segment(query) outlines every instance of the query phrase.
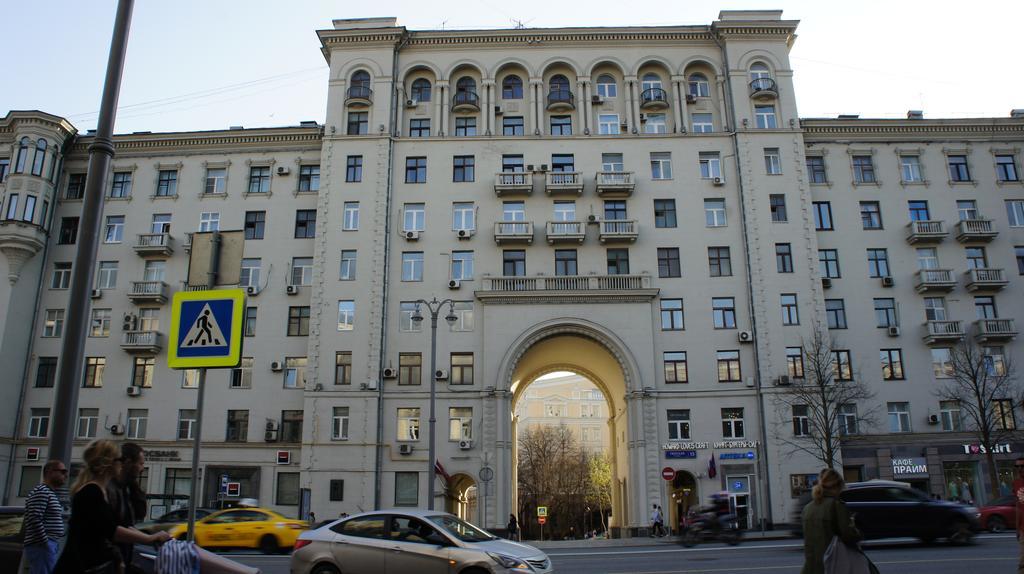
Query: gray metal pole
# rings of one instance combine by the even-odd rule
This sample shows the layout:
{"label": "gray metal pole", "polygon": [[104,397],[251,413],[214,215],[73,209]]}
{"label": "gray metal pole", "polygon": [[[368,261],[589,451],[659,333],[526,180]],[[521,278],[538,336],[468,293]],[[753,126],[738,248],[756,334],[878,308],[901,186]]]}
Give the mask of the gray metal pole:
{"label": "gray metal pole", "polygon": [[198,473],[202,429],[203,409],[207,368],[199,369],[197,402],[196,407],[196,418],[193,441],[191,469],[191,478],[187,532],[189,541],[195,541],[195,529],[196,511],[198,506],[199,486],[199,471]]}
{"label": "gray metal pole", "polygon": [[79,230],[77,250],[73,266],[64,335],[61,348],[52,420],[54,424],[47,458],[60,460],[70,466],[74,426],[82,368],[84,348],[87,335],[90,298],[104,202],[104,184],[114,150],[112,136],[134,0],[119,0],[111,43],[96,135],[89,149],[89,163]]}
{"label": "gray metal pole", "polygon": [[429,444],[428,493],[428,510],[434,510],[434,503],[436,456],[435,433],[436,418],[435,414],[436,382],[435,374],[436,370],[437,317],[441,304],[436,309],[430,306],[431,318],[431,369],[429,375],[430,381],[429,430]]}

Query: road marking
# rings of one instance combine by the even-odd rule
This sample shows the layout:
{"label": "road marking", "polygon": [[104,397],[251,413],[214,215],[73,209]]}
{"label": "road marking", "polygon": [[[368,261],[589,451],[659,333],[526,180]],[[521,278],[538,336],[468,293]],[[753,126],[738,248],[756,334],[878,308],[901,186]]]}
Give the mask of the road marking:
{"label": "road marking", "polygon": [[[728,572],[782,570],[794,571],[802,567],[802,563],[788,565],[772,566],[737,567],[717,568],[701,568],[697,570],[671,570],[645,571],[639,572],[634,570],[610,573],[611,574],[696,574],[715,572]],[[997,561],[1015,561],[1018,557],[983,557],[981,558],[959,558],[937,559],[890,561],[875,561],[875,565],[906,564],[945,562],[974,562]]]}

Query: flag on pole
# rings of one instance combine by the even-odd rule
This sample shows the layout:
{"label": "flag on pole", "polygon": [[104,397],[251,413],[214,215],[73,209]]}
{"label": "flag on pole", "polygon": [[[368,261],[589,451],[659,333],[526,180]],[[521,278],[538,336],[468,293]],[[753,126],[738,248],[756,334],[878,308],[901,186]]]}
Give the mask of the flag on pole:
{"label": "flag on pole", "polygon": [[716,465],[713,452],[709,460],[708,467],[708,478],[713,478],[717,475]]}
{"label": "flag on pole", "polygon": [[439,460],[435,460],[435,465],[434,469],[436,475],[441,475],[444,479],[446,485],[450,482],[451,478]]}

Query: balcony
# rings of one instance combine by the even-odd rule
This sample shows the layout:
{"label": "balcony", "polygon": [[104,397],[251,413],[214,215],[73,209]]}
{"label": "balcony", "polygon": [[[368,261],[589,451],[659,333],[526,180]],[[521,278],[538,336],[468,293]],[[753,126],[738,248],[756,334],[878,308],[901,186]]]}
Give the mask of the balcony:
{"label": "balcony", "polygon": [[546,236],[548,244],[561,243],[575,243],[582,244],[585,239],[586,230],[584,222],[576,221],[548,221],[546,224]]}
{"label": "balcony", "polygon": [[992,220],[986,219],[971,219],[959,221],[956,225],[956,239],[960,242],[989,242],[998,235],[998,231],[993,229]]}
{"label": "balcony", "polygon": [[534,226],[532,221],[514,221],[512,222],[496,222],[494,229],[494,236],[496,244],[508,244],[517,243],[532,244],[534,236]]}
{"label": "balcony", "polygon": [[1015,338],[1018,334],[1013,319],[980,319],[975,322],[977,332],[976,336],[979,342],[1004,341]]}
{"label": "balcony", "polygon": [[600,226],[599,239],[602,244],[610,242],[635,242],[638,236],[638,231],[637,220],[605,220],[600,222]]}
{"label": "balcony", "polygon": [[362,85],[353,85],[346,90],[346,94],[345,105],[351,107],[367,107],[373,104],[373,91],[370,87]]}
{"label": "balcony", "polygon": [[912,244],[921,243],[940,243],[945,239],[949,232],[945,229],[943,221],[933,221],[921,220],[910,222],[907,227],[908,231],[907,238],[908,243]]}
{"label": "balcony", "polygon": [[551,89],[547,95],[547,110],[552,111],[563,111],[575,109],[574,96],[572,92],[567,89]]}
{"label": "balcony", "polygon": [[548,195],[563,194],[570,194],[581,195],[583,191],[583,181],[581,172],[574,171],[570,172],[564,171],[554,171],[545,173],[545,190]]}
{"label": "balcony", "polygon": [[465,113],[478,112],[480,109],[479,97],[476,92],[469,90],[462,90],[455,93],[453,97],[452,108],[452,113]]}
{"label": "balcony", "polygon": [[956,282],[953,272],[948,269],[924,269],[917,272],[915,287],[918,293],[933,292],[948,292],[955,288]]}
{"label": "balcony", "polygon": [[628,197],[632,195],[635,187],[635,181],[633,172],[609,171],[599,171],[596,175],[596,190],[598,195],[602,197]]}
{"label": "balcony", "polygon": [[935,344],[954,343],[960,341],[964,336],[964,329],[961,321],[936,321],[934,320],[925,322],[925,334],[923,338],[924,342],[929,345]]}
{"label": "balcony", "polygon": [[134,249],[136,253],[143,257],[150,256],[154,256],[167,257],[173,254],[173,238],[167,233],[149,233],[147,234],[138,234]]}
{"label": "balcony", "polygon": [[778,92],[777,85],[774,79],[766,77],[753,79],[749,85],[751,98],[757,100],[775,100],[778,96]]}
{"label": "balcony", "polygon": [[157,331],[125,331],[122,336],[121,347],[124,351],[131,353],[135,353],[158,354],[162,349],[162,334]]}
{"label": "balcony", "polygon": [[974,268],[966,272],[966,289],[971,292],[980,291],[998,291],[1007,286],[1008,282],[1002,268]]}
{"label": "balcony", "polygon": [[533,180],[532,173],[526,172],[498,172],[495,177],[494,190],[497,196],[520,194],[528,195],[532,193],[533,187]]}
{"label": "balcony", "polygon": [[650,88],[643,91],[640,96],[640,105],[641,109],[646,110],[656,111],[665,109],[669,107],[669,103],[666,91],[661,88]]}
{"label": "balcony", "polygon": [[168,285],[162,281],[132,281],[130,287],[128,298],[134,302],[139,303],[165,303],[168,298]]}
{"label": "balcony", "polygon": [[541,302],[545,303],[582,304],[637,302],[649,302],[658,295],[659,290],[651,287],[651,279],[649,275],[568,275],[564,276],[516,276],[482,277],[481,289],[473,294],[484,303],[527,303]]}

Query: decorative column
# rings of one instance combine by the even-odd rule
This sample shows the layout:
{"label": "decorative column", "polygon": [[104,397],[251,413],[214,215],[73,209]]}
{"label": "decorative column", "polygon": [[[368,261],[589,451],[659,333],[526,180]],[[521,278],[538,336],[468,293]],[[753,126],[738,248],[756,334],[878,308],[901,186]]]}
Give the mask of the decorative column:
{"label": "decorative column", "polygon": [[447,82],[439,80],[435,84],[434,89],[435,93],[434,98],[434,108],[435,108],[432,120],[432,123],[436,124],[439,135],[442,130],[442,109],[445,97],[445,87],[447,86]]}
{"label": "decorative column", "polygon": [[633,76],[627,78],[627,83],[629,92],[630,110],[630,129],[631,133],[639,133],[640,129],[639,120],[639,106],[638,81],[637,77]]}
{"label": "decorative column", "polygon": [[543,80],[539,78],[531,78],[530,80],[532,99],[532,114],[533,118],[531,122],[531,129],[534,135],[541,135],[541,119],[543,116],[544,99],[543,88]]}
{"label": "decorative column", "polygon": [[685,133],[690,131],[689,117],[686,100],[686,95],[688,86],[685,76],[672,76],[671,79],[675,96],[675,100],[677,113],[675,131],[679,133]]}
{"label": "decorative column", "polygon": [[[716,78],[716,87],[719,100],[720,116],[722,119],[722,123],[724,127],[724,131],[729,131],[728,121],[728,117],[726,114],[726,95],[724,85],[725,81],[723,76]],[[736,131],[739,126],[731,126],[732,131]],[[736,117],[736,121],[741,121],[737,112]]]}
{"label": "decorative column", "polygon": [[404,82],[396,87],[397,93],[396,125],[395,124],[392,136],[396,137],[400,137],[403,131],[404,115],[406,96]]}
{"label": "decorative column", "polygon": [[443,82],[438,82],[442,84],[443,98],[441,104],[441,123],[439,127],[438,135],[442,137],[446,136],[449,120],[451,105],[450,87],[448,81]]}
{"label": "decorative column", "polygon": [[576,87],[577,85],[576,94],[577,100],[576,104],[577,118],[577,130],[574,130],[574,133],[582,133],[582,131],[586,125],[586,114],[585,103],[587,100],[585,93],[587,78],[583,76],[577,76]]}
{"label": "decorative column", "polygon": [[483,79],[482,84],[484,92],[484,104],[486,107],[482,116],[482,120],[484,121],[483,134],[487,136],[491,136],[494,130],[495,116],[494,110],[496,103],[495,81],[492,79]]}
{"label": "decorative column", "polygon": [[583,106],[585,110],[583,130],[582,133],[585,135],[590,135],[592,131],[593,121],[592,85],[589,79],[584,82],[584,102]]}

